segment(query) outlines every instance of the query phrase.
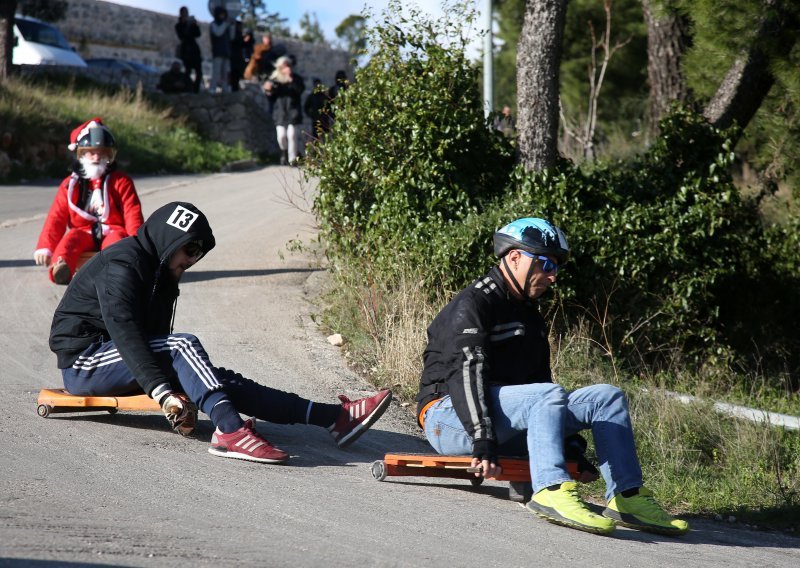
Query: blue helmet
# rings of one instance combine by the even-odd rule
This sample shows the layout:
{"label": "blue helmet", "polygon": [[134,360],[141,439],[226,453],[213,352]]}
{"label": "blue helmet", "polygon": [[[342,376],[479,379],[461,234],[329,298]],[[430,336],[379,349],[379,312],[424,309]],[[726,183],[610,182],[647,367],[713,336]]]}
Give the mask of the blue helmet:
{"label": "blue helmet", "polygon": [[551,255],[555,258],[558,264],[563,264],[568,260],[570,253],[569,245],[563,232],[548,221],[540,218],[529,217],[515,220],[495,232],[493,238],[495,255],[501,258],[513,249],[520,249],[534,254]]}

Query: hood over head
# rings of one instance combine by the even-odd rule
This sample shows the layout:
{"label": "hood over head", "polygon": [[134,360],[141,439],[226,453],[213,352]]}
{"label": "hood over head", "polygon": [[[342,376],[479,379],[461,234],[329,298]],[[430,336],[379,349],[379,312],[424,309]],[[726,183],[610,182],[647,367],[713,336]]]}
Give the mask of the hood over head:
{"label": "hood over head", "polygon": [[160,263],[168,261],[172,254],[182,246],[191,242],[200,242],[204,255],[214,248],[215,241],[211,228],[205,215],[193,204],[186,202],[171,202],[161,207],[151,214],[137,232],[136,236],[144,247],[158,258]]}

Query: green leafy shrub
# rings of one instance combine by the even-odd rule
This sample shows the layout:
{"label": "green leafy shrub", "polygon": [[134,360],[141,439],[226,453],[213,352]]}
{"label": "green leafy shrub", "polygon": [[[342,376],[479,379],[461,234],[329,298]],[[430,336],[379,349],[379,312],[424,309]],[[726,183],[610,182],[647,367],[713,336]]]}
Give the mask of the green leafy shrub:
{"label": "green leafy shrub", "polygon": [[561,274],[552,306],[560,308],[565,329],[581,324],[608,355],[621,356],[631,365],[684,364],[725,368],[735,361],[795,377],[800,364],[797,287],[800,283],[798,222],[766,228],[759,214],[759,197],[743,197],[729,175],[734,158],[731,138],[689,110],[677,109],[660,123],[660,137],[645,154],[629,161],[578,167],[565,159],[552,171],[531,173],[513,166],[510,144],[491,129],[484,118],[474,70],[464,56],[463,44],[446,18],[432,24],[415,13],[406,21],[394,2],[385,22],[371,31],[374,56],[336,101],[336,121],[331,132],[310,148],[308,173],[320,179],[315,208],[332,262],[356,271],[369,287],[391,287],[409,274],[419,275],[433,298],[461,288],[492,265],[491,235],[499,226],[522,216],[546,216],[564,229],[573,246],[573,258]]}
{"label": "green leafy shrub", "polygon": [[452,8],[451,18],[434,22],[424,20],[414,9],[409,20],[403,19],[398,1],[389,6],[384,23],[369,31],[373,53],[367,65],[357,73],[355,82],[335,99],[335,122],[330,133],[309,149],[308,173],[320,179],[315,207],[331,258],[368,258],[371,274],[394,273],[399,265],[422,266],[452,254],[440,237],[459,225],[485,201],[504,192],[513,160],[511,144],[487,126],[474,68],[464,55],[465,41],[458,33],[463,20],[475,17],[464,8]]}
{"label": "green leafy shrub", "polygon": [[574,249],[568,269],[559,274],[558,287],[568,323],[584,317],[595,323],[594,337],[610,353],[632,355],[628,360],[673,362],[677,356],[687,363],[730,362],[735,355],[752,354],[756,344],[761,347],[756,359],[750,355],[750,362],[762,365],[768,362],[797,364],[795,354],[799,336],[796,330],[798,271],[798,224],[764,229],[757,198],[744,198],[734,186],[728,173],[734,156],[726,133],[713,129],[698,115],[678,109],[661,123],[661,137],[647,153],[633,162],[599,165],[585,171],[565,161],[553,172],[531,173],[518,169],[514,175],[514,191],[497,203],[495,212],[485,214],[486,239],[499,217],[509,219],[530,213],[549,218],[564,229]]}

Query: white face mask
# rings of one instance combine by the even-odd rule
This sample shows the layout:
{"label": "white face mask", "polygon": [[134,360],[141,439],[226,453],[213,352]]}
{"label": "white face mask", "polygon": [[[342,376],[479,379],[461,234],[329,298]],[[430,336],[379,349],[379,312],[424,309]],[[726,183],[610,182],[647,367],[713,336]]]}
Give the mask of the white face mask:
{"label": "white face mask", "polygon": [[102,158],[96,163],[86,158],[80,158],[80,163],[83,169],[86,179],[99,179],[106,171],[109,163],[109,159]]}

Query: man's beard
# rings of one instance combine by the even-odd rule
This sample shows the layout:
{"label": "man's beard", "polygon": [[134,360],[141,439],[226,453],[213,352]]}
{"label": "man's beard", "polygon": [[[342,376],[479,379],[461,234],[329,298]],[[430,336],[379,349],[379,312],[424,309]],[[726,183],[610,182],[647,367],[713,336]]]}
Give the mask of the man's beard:
{"label": "man's beard", "polygon": [[288,84],[293,82],[288,73],[283,73],[276,69],[275,69],[269,78],[273,81],[280,84]]}
{"label": "man's beard", "polygon": [[107,170],[109,162],[107,159],[102,159],[96,164],[88,160],[81,159],[80,162],[85,178],[90,179],[97,179],[103,176]]}

